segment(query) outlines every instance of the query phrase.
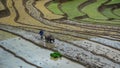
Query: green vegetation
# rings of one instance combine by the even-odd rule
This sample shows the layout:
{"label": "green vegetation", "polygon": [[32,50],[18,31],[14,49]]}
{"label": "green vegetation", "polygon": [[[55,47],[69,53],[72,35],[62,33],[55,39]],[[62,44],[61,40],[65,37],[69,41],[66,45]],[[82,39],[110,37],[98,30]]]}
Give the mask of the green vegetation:
{"label": "green vegetation", "polygon": [[62,15],[65,13],[62,13],[58,7],[58,4],[60,3],[51,2],[48,6],[47,8],[51,11],[56,14],[61,14],[59,15],[63,14]]}
{"label": "green vegetation", "polygon": [[58,52],[53,52],[55,53],[51,53],[50,56],[53,58],[59,58],[63,56]]}
{"label": "green vegetation", "polygon": [[[119,26],[120,25],[119,21],[115,20],[111,21],[107,20],[110,18],[120,19],[119,16],[115,16],[118,15],[120,15],[120,11],[119,13],[120,10],[114,10],[114,13],[116,14],[113,14],[111,9],[109,8],[105,9],[101,14],[98,10],[98,7],[102,5],[101,4],[107,1],[108,0],[98,0],[95,2],[91,4],[86,6],[80,11],[82,11],[81,13],[78,9],[78,6],[83,3],[87,1],[85,0],[74,0],[70,1],[62,3],[51,2],[48,6],[48,9],[54,13],[57,14],[62,14],[66,13],[68,15],[68,19],[75,20],[74,18],[77,17],[85,15],[85,13],[91,18],[80,19],[82,20],[78,20],[76,21],[80,21],[84,23],[100,24],[107,25],[112,25]],[[61,10],[58,8],[59,6],[61,8]],[[57,5],[62,4],[60,6]]]}
{"label": "green vegetation", "polygon": [[72,19],[79,16],[83,16],[85,14],[83,13],[78,10],[78,6],[87,0],[72,0],[74,1],[70,1],[68,2],[62,3],[61,7],[62,11],[68,15],[68,19]]}
{"label": "green vegetation", "polygon": [[[101,13],[104,15],[109,18],[111,18],[120,19],[120,17],[113,14],[112,12],[112,8],[105,8],[103,12]],[[119,12],[120,12],[120,11],[119,10]]]}
{"label": "green vegetation", "polygon": [[112,12],[115,14],[119,16],[120,16],[120,8],[118,9],[116,9]]}
{"label": "green vegetation", "polygon": [[[101,6],[102,3],[106,2],[106,0],[97,0],[97,1],[89,5],[85,6],[82,10],[84,13],[85,11],[86,15],[87,13],[90,18],[86,18],[81,20],[77,20],[77,21],[81,21],[87,23],[85,22],[89,23],[96,24],[114,25],[116,26],[117,24],[117,26],[120,25],[119,20],[118,22],[114,20],[115,21],[108,21],[108,18],[112,18],[119,19],[119,17],[115,16],[117,15],[112,14],[112,12],[110,8],[105,10],[103,13],[103,15],[98,11],[98,7]],[[78,10],[78,6],[86,1],[87,0],[72,0],[74,1],[70,1],[62,3],[61,6],[60,5],[62,11],[68,15],[68,19],[76,20],[73,18],[77,17],[82,16],[85,14],[83,13]],[[58,4],[60,3],[57,3],[51,2],[49,6],[48,5],[48,9],[55,13],[56,14],[63,14],[58,7]],[[119,14],[119,11],[115,11],[118,12]],[[105,17],[104,15],[105,13]]]}
{"label": "green vegetation", "polygon": [[[120,25],[119,21],[117,22],[114,21],[116,20],[112,21],[107,21],[108,18],[112,18],[119,19],[119,17],[115,16],[117,15],[112,14],[112,12],[110,8],[104,10],[103,15],[98,11],[98,7],[101,6],[102,3],[106,2],[106,0],[97,0],[97,1],[89,5],[88,5],[81,10],[86,13],[91,18],[87,18],[80,20],[76,20],[79,21],[95,24],[101,24],[105,25],[103,24],[108,25],[118,25],[116,26]],[[68,15],[68,19],[72,19],[72,21],[75,17],[82,16],[85,14],[81,12],[80,12],[77,7],[81,4],[85,2],[87,0],[72,0],[74,1],[70,1],[62,3],[60,7],[59,5],[60,8],[61,6],[61,10]],[[55,13],[56,14],[63,14],[58,7],[58,6],[59,3],[57,3],[51,2],[48,7],[48,9]],[[120,12],[116,10],[115,12],[119,12],[118,13]]]}
{"label": "green vegetation", "polygon": [[71,0],[53,0],[51,1],[63,3],[64,2],[69,1],[73,1]]}
{"label": "green vegetation", "polygon": [[84,18],[86,19],[78,20],[79,21],[85,23],[98,24],[105,25],[116,26],[120,26],[120,22],[109,21],[105,20],[97,20],[88,18]]}
{"label": "green vegetation", "polygon": [[120,3],[120,0],[110,0],[112,1],[106,4],[108,5],[113,4]]}
{"label": "green vegetation", "polygon": [[106,19],[108,18],[104,16],[98,11],[98,7],[103,3],[107,1],[105,0],[97,0],[97,1],[89,5],[88,5],[81,10],[86,13],[90,18],[97,19]]}

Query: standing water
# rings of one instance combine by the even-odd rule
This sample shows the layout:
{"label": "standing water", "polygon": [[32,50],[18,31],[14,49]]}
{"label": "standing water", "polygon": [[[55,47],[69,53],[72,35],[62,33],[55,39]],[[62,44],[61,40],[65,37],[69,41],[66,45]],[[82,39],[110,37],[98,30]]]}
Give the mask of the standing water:
{"label": "standing water", "polygon": [[[50,54],[51,53],[52,53],[54,52],[49,50],[36,46],[36,45],[21,38],[17,37],[18,38],[7,39],[9,40],[0,41],[0,46],[2,46],[8,49],[16,54],[21,57],[25,59],[29,62],[34,64],[43,68],[86,68],[80,64],[74,62],[67,59],[63,57],[56,60],[51,59]],[[15,64],[12,62],[10,62],[14,64],[11,65],[10,66],[14,68]],[[6,62],[4,63],[3,61],[4,65],[5,65]],[[2,65],[2,64],[0,65],[1,67]],[[6,66],[7,65],[9,64],[6,64]],[[3,55],[2,57],[4,57]],[[15,58],[17,58],[16,56]],[[24,66],[22,67],[24,68]],[[1,63],[1,60],[0,62]],[[9,62],[8,60],[7,63],[8,61]]]}

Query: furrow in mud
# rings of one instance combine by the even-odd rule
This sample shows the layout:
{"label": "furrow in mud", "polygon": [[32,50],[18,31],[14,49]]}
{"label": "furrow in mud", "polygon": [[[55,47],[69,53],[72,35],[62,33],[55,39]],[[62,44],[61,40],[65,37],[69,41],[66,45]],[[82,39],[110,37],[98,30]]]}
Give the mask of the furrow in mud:
{"label": "furrow in mud", "polygon": [[22,57],[17,55],[17,54],[6,48],[4,46],[0,45],[0,49],[1,48],[11,54],[15,56],[15,57],[20,59],[26,63],[37,68],[41,68],[41,67],[34,64],[28,61]]}
{"label": "furrow in mud", "polygon": [[[68,42],[76,46],[84,49],[93,53],[94,54],[109,58],[111,60],[115,62],[115,63],[119,63],[119,59],[120,57],[119,56],[120,54],[118,54],[116,53],[120,53],[119,52],[119,50],[115,48],[112,48],[106,45],[105,47],[105,44],[99,44],[96,42],[89,40],[91,41],[82,38],[80,37],[74,36],[67,34],[54,32],[48,31],[46,32],[50,32],[52,35],[56,36],[54,37],[60,40],[64,41],[68,43]],[[111,57],[110,53],[114,52],[114,55],[115,53],[117,54],[116,55],[112,56]],[[30,31],[32,32],[39,33],[35,30],[32,30],[34,31]],[[69,39],[65,39],[66,35],[68,38]],[[69,38],[70,35],[71,38]],[[29,30],[28,28],[27,30]],[[72,41],[73,40],[75,41]],[[101,52],[103,53],[100,53]]]}
{"label": "furrow in mud", "polygon": [[[118,68],[119,66],[119,65],[114,63],[107,59],[100,56],[96,56],[89,52],[84,50],[84,49],[79,48],[75,47],[71,44],[67,43],[63,42],[65,43],[61,43],[64,41],[58,41],[56,38],[56,42],[58,42],[58,44],[56,43],[57,44],[54,49],[53,47],[53,50],[58,50],[59,51],[67,57],[71,58],[71,59],[75,60],[84,64],[88,64],[88,67],[104,67],[102,68],[109,67],[113,67]],[[12,30],[14,29],[11,27],[7,27],[9,26],[5,27],[4,25],[4,29],[2,26],[2,29],[6,30],[6,28],[8,32],[9,31],[13,33],[15,33],[19,35],[23,35],[22,33],[26,34],[26,31],[20,30],[20,28],[18,33],[18,31],[16,32],[17,31],[15,30],[19,30],[17,29]],[[38,36],[36,34],[28,32],[27,34],[29,35],[25,36],[26,35],[22,36],[24,37],[38,44],[37,40],[38,42],[38,40],[33,37]],[[67,50],[66,49],[66,48],[64,50],[64,46],[65,47],[71,48],[70,49],[72,48],[72,51],[70,50],[71,51]],[[76,53],[72,53],[75,51],[78,51]],[[92,64],[90,60],[92,59],[92,63],[93,62]],[[63,49],[61,52],[61,47]],[[66,53],[64,52],[69,51]],[[78,52],[79,50],[79,54]],[[84,58],[83,56],[84,54]],[[87,59],[88,57],[89,59]],[[34,41],[33,40],[34,38]],[[61,45],[63,46],[60,46]],[[69,44],[69,47],[68,46]],[[80,56],[77,56],[78,55]],[[91,59],[90,58],[91,56]]]}
{"label": "furrow in mud", "polygon": [[[96,55],[98,55],[109,58],[110,60],[114,61],[115,63],[119,63],[119,59],[120,57],[119,57],[119,54],[116,53],[119,53],[119,51],[117,52],[118,51],[102,45],[100,44],[95,43],[87,40],[82,39],[83,41],[80,40],[79,42],[80,42],[80,44],[82,44],[82,45],[78,45],[75,40],[75,42],[73,41],[72,43],[71,41],[66,41],[66,40],[64,40],[64,37],[62,38],[62,33],[61,36],[60,36],[60,33],[57,34],[57,33],[54,33],[54,32],[52,33],[57,38],[63,41],[68,42],[74,44],[75,46],[82,48]],[[114,53],[114,56],[111,56],[112,53]],[[31,32],[34,32],[35,30]],[[58,35],[61,37],[58,37]],[[101,49],[98,49],[98,47]],[[94,45],[96,45],[96,47]],[[84,45],[82,46],[82,45]],[[94,48],[92,49],[92,48]],[[103,50],[103,49],[105,49]],[[110,51],[112,51],[110,52]],[[68,36],[68,35],[67,35]],[[89,47],[90,47],[90,48]],[[97,49],[98,49],[98,50]],[[97,50],[97,51],[96,50]],[[102,52],[103,52],[103,53]]]}

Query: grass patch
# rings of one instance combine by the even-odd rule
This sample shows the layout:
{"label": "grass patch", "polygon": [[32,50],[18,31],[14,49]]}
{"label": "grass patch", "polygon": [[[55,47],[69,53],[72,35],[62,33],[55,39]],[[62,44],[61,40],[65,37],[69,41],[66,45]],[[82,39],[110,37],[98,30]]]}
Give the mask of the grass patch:
{"label": "grass patch", "polygon": [[112,12],[115,14],[119,16],[120,16],[120,8],[118,9],[116,9]]}
{"label": "grass patch", "polygon": [[62,3],[61,7],[62,11],[68,15],[68,19],[72,19],[76,17],[85,15],[85,14],[79,11],[78,8],[79,5],[86,1],[87,0],[74,0],[72,1],[67,1],[69,2]]}
{"label": "grass patch", "polygon": [[64,13],[58,8],[58,4],[60,3],[52,2],[48,5],[48,7],[47,8],[51,11],[56,14],[63,15]]}
{"label": "grass patch", "polygon": [[[120,19],[120,17],[117,16],[113,14],[111,9],[113,8],[105,8],[103,12],[102,10],[102,14],[109,18],[111,18]],[[119,10],[119,12],[120,12],[120,11]]]}
{"label": "grass patch", "polygon": [[120,26],[120,22],[109,21],[103,20],[97,20],[88,18],[84,18],[86,19],[79,20],[80,22],[93,24],[108,25],[113,26]]}
{"label": "grass patch", "polygon": [[113,4],[120,3],[120,0],[111,0],[110,2],[105,5],[108,5]]}
{"label": "grass patch", "polygon": [[98,7],[103,3],[107,1],[105,0],[97,0],[97,1],[89,5],[88,5],[81,10],[82,11],[86,13],[90,18],[97,19],[106,19],[108,18],[104,16],[98,11]]}

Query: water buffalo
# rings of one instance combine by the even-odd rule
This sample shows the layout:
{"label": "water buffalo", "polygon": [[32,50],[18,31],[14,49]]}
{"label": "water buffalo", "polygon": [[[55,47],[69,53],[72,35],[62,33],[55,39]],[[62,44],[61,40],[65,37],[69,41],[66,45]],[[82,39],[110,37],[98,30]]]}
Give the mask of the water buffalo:
{"label": "water buffalo", "polygon": [[45,38],[46,42],[53,43],[55,42],[55,38],[51,35],[49,35],[45,36]]}

